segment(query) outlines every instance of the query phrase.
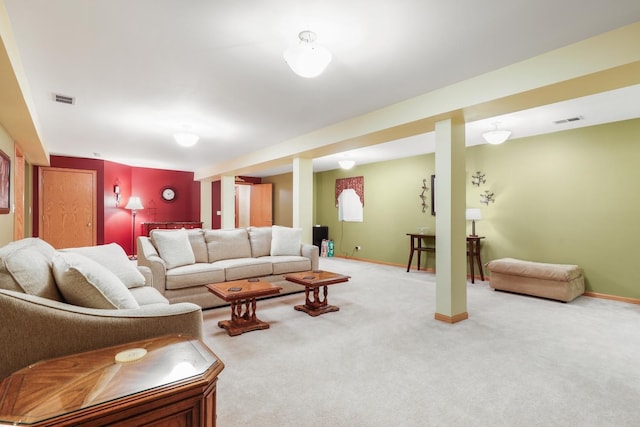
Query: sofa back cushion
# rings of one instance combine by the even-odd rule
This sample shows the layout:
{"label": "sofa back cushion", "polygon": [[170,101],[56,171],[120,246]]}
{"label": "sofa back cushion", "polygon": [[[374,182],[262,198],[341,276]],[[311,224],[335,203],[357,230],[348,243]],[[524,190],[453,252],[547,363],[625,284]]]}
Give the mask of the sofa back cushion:
{"label": "sofa back cushion", "polygon": [[129,290],[119,278],[108,269],[82,254],[70,252],[58,252],[52,259],[53,273],[59,288],[66,301],[74,305],[90,308],[107,309],[128,309],[139,308],[138,304]]}
{"label": "sofa back cushion", "polygon": [[171,269],[177,267],[195,263],[195,256],[191,246],[188,233],[185,229],[170,230],[156,229],[151,232],[151,239],[161,258],[165,261],[167,269]]}
{"label": "sofa back cushion", "polygon": [[55,282],[51,267],[51,262],[56,250],[48,243],[38,238],[25,238],[8,244],[0,248],[0,288],[38,296],[59,301],[63,300]]}
{"label": "sofa back cushion", "polygon": [[207,246],[204,238],[204,234],[203,230],[198,228],[199,229],[188,229],[187,232],[196,263],[208,263],[208,257]]}
{"label": "sofa back cushion", "polygon": [[249,237],[252,255],[254,257],[269,256],[271,249],[272,227],[256,227],[250,226],[248,230]]}
{"label": "sofa back cushion", "polygon": [[278,226],[272,226],[272,234],[270,255],[275,256],[284,255],[288,255],[292,256],[301,254],[301,246],[302,228],[294,228]]}
{"label": "sofa back cushion", "polygon": [[146,285],[145,279],[143,275],[129,259],[123,248],[116,243],[111,243],[104,245],[92,246],[62,249],[61,252],[70,252],[82,254],[105,267],[119,278],[124,283],[127,288],[132,288]]}
{"label": "sofa back cushion", "polygon": [[252,257],[250,244],[247,230],[243,228],[238,229],[205,230],[205,241],[207,245],[208,253],[208,262],[214,262],[220,260],[238,258],[248,258]]}

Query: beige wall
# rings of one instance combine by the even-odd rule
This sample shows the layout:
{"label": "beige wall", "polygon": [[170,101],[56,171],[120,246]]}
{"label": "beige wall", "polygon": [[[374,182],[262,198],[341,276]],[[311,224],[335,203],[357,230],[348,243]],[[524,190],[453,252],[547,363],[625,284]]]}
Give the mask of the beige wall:
{"label": "beige wall", "polygon": [[[545,262],[578,264],[584,268],[588,291],[640,299],[640,271],[633,260],[637,257],[637,242],[640,237],[640,194],[637,189],[640,178],[640,119],[627,121],[513,140],[499,146],[484,145],[466,148],[467,207],[480,207],[484,218],[476,223],[476,232],[486,237],[482,251],[483,262],[502,257],[512,257]],[[422,214],[419,196],[423,179],[434,173],[434,154],[359,166],[349,171],[334,170],[316,174],[315,185],[316,223],[329,226],[330,238],[335,241],[336,254],[401,265],[406,265],[409,251],[407,232],[412,232],[423,226],[435,228],[435,221],[429,210]],[[363,223],[338,223],[335,205],[335,178],[364,175],[365,201]],[[471,177],[477,169],[486,175],[486,183],[479,187],[471,186]],[[486,190],[494,192],[496,201],[486,206],[479,203],[480,194]],[[356,254],[352,250],[356,244],[364,248]],[[431,258],[427,267],[434,268]]]}
{"label": "beige wall", "polygon": [[[4,151],[11,159],[11,163],[10,194],[10,206],[12,206],[14,202],[14,167],[13,169],[14,161],[14,142],[3,127],[0,124],[0,150]],[[0,214],[0,246],[8,243],[13,240],[13,220],[14,216],[12,211],[8,214]]]}
{"label": "beige wall", "polygon": [[276,175],[268,177],[262,179],[262,183],[273,183],[273,224],[278,225],[292,227],[293,221],[293,177],[291,173]]}

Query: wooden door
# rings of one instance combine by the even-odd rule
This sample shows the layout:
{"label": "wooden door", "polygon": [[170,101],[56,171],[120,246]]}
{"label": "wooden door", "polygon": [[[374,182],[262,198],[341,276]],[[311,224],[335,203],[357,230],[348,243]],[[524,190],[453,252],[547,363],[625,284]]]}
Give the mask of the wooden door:
{"label": "wooden door", "polygon": [[273,222],[272,191],[272,186],[271,182],[266,184],[255,184],[251,186],[250,203],[250,226],[271,226]]}
{"label": "wooden door", "polygon": [[14,185],[14,204],[15,208],[14,215],[14,227],[13,240],[19,240],[25,237],[24,229],[25,217],[25,199],[24,195],[25,173],[25,162],[24,157],[20,149],[16,145],[14,152],[15,152]]}
{"label": "wooden door", "polygon": [[87,246],[92,246],[96,244],[97,188],[96,171],[42,167],[41,173],[39,199],[40,225],[40,237],[56,248]]}

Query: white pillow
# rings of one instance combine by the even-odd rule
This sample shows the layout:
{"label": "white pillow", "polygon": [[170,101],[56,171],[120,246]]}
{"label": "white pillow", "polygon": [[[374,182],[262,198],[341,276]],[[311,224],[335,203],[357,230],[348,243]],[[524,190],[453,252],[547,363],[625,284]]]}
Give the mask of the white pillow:
{"label": "white pillow", "polygon": [[115,242],[111,244],[73,248],[69,248],[61,250],[63,252],[70,252],[82,254],[105,267],[113,273],[124,283],[127,288],[131,288],[145,285],[145,278],[135,265],[130,261],[123,248]]}
{"label": "white pillow", "polygon": [[155,229],[151,234],[151,238],[161,258],[165,261],[167,269],[195,263],[195,256],[189,240],[188,232],[184,228],[177,230],[163,230]]}
{"label": "white pillow", "polygon": [[53,257],[52,264],[53,273],[59,289],[68,303],[82,307],[104,309],[123,309],[140,308],[132,294],[117,276],[102,265],[83,255],[71,252],[59,252]]}
{"label": "white pillow", "polygon": [[301,251],[301,244],[302,228],[292,228],[273,225],[272,232],[271,249],[270,253],[272,256],[283,255],[300,255]]}

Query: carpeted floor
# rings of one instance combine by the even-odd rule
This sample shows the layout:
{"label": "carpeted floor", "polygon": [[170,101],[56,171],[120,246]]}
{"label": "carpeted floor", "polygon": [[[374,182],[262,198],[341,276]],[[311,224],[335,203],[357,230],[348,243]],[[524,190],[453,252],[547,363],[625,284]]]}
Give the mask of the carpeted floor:
{"label": "carpeted floor", "polygon": [[216,323],[229,317],[229,307],[205,311],[205,341],[226,365],[218,380],[218,427],[258,426],[640,426],[640,306],[580,296],[569,304],[493,291],[486,282],[468,283],[468,320],[452,325],[435,321],[435,276],[424,272],[406,272],[401,268],[335,258],[321,258],[320,268],[353,276],[349,283],[329,286],[329,303],[340,306],[340,311],[313,318],[292,308],[304,301],[303,293],[258,302],[258,317],[270,323],[271,329],[230,337]]}

